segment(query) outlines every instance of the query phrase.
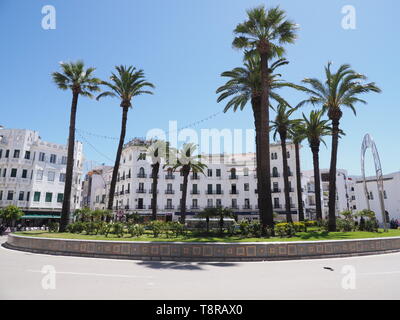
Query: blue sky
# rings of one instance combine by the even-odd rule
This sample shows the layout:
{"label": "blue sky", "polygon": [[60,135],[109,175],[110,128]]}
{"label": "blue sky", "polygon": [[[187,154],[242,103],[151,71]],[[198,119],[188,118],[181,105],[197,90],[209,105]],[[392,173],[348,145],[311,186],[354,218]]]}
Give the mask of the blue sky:
{"label": "blue sky", "polygon": [[[58,70],[58,62],[83,59],[88,66],[95,66],[97,76],[106,80],[115,65],[125,64],[144,69],[147,78],[156,85],[155,95],[139,97],[134,102],[128,118],[127,138],[144,135],[151,128],[168,128],[168,120],[178,120],[178,128],[195,122],[221,110],[224,104],[217,104],[215,91],[224,81],[219,74],[242,64],[242,54],[231,47],[234,26],[246,19],[246,9],[263,4],[270,6],[279,4],[300,27],[296,44],[287,46],[287,58],[291,64],[281,69],[284,79],[298,83],[305,77],[322,77],[324,64],[333,60],[334,68],[343,63],[350,63],[355,70],[365,74],[382,88],[383,93],[365,95],[368,105],[359,105],[357,118],[349,109],[345,111],[341,125],[347,136],[340,141],[338,167],[348,169],[351,174],[360,174],[360,148],[363,135],[369,132],[376,141],[385,173],[400,170],[399,125],[400,114],[398,80],[400,44],[398,40],[400,4],[398,0],[334,0],[330,1],[310,0],[301,1],[285,0],[278,1],[228,0],[149,0],[145,1],[127,0],[67,0],[25,1],[1,0],[0,5],[0,37],[3,42],[0,58],[2,69],[0,76],[1,112],[0,124],[10,128],[27,128],[39,131],[43,139],[64,144],[67,138],[71,93],[58,90],[51,80],[50,73]],[[99,102],[81,97],[78,110],[77,128],[102,135],[119,136],[121,112],[117,99],[105,99]],[[243,112],[221,114],[195,128],[253,128],[252,109],[248,106]],[[118,142],[86,135],[85,139],[110,158],[114,157]],[[356,30],[344,30],[341,26],[342,15],[341,10],[344,5],[353,5],[356,10]],[[56,30],[44,30],[41,26],[43,5],[53,5],[56,9]],[[93,164],[112,162],[85,143],[86,160],[93,160]],[[328,148],[321,147],[320,162],[322,168],[329,168],[330,139],[326,138]],[[302,165],[304,169],[312,169],[311,153],[305,143],[302,153]],[[286,89],[282,93],[294,105],[305,96]],[[368,158],[367,172],[373,173],[372,159]],[[302,111],[308,113],[312,107],[305,107]]]}

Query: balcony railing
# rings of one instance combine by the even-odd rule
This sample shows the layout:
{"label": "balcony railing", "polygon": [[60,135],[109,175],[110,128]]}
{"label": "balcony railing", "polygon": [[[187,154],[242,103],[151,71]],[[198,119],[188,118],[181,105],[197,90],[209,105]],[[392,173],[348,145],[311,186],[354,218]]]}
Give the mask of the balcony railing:
{"label": "balcony railing", "polygon": [[252,206],[248,204],[245,205],[244,204],[242,208],[245,209],[252,209]]}
{"label": "balcony railing", "polygon": [[148,175],[139,173],[138,175],[137,173],[137,178],[146,178],[147,176]]}
{"label": "balcony railing", "polygon": [[[152,205],[148,205],[148,209],[152,209]],[[158,209],[158,206],[156,206],[156,209]]]}
{"label": "balcony railing", "polygon": [[275,175],[273,172],[272,177],[276,178],[281,176],[280,175],[279,173],[275,173]]}
{"label": "balcony railing", "polygon": [[280,193],[281,191],[281,189],[279,188],[275,188],[270,191],[273,193]]}
{"label": "balcony railing", "polygon": [[195,205],[191,205],[191,207],[189,207],[193,210],[197,210],[200,209],[198,205],[193,206]]}
{"label": "balcony railing", "polygon": [[233,209],[239,209],[238,205],[231,205],[230,208]]}
{"label": "balcony railing", "polygon": [[125,194],[130,194],[130,190],[125,190]]}
{"label": "balcony railing", "polygon": [[145,209],[145,205],[136,205],[136,209],[143,210]]}
{"label": "balcony railing", "polygon": [[232,180],[237,180],[238,179],[238,175],[229,175],[229,179]]}
{"label": "balcony railing", "polygon": [[175,191],[173,190],[165,190],[165,194],[175,194]]}
{"label": "balcony railing", "polygon": [[[149,178],[153,179],[153,174],[150,174]],[[157,175],[156,177],[158,180],[159,176],[159,175]]]}
{"label": "balcony railing", "polygon": [[167,180],[171,180],[175,179],[175,175],[165,175],[165,179]]}
{"label": "balcony railing", "polygon": [[282,207],[282,205],[280,204],[274,204],[274,209],[281,209]]}
{"label": "balcony railing", "polygon": [[223,190],[206,190],[206,194],[211,195],[215,194],[217,195],[221,195],[223,194]]}
{"label": "balcony railing", "polygon": [[198,190],[191,190],[191,194],[194,195],[199,195],[200,193],[200,191]]}
{"label": "balcony railing", "polygon": [[146,193],[146,190],[144,189],[138,189],[137,188],[136,193],[141,193],[142,194]]}
{"label": "balcony railing", "polygon": [[[153,192],[153,190],[151,189],[149,189],[149,193],[152,194]],[[157,195],[159,192],[158,188],[156,191]]]}
{"label": "balcony railing", "polygon": [[192,175],[190,176],[191,180],[200,180],[200,176],[194,176]]}
{"label": "balcony railing", "polygon": [[230,194],[235,195],[239,194],[239,191],[237,190],[230,190]]}
{"label": "balcony railing", "polygon": [[175,208],[175,206],[171,205],[166,205],[164,208],[167,210],[171,210]]}

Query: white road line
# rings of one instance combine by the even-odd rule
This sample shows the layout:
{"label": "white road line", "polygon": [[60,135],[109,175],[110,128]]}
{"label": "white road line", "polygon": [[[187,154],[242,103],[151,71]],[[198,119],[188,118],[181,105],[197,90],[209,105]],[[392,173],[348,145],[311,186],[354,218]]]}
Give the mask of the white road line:
{"label": "white road line", "polygon": [[385,275],[400,274],[400,271],[393,271],[391,272],[383,272],[367,273],[359,273],[358,272],[357,277],[358,275],[363,276],[380,275]]}
{"label": "white road line", "polygon": [[[108,277],[130,278],[141,278],[152,279],[155,277],[151,276],[135,276],[131,275],[111,274],[106,274],[90,273],[70,272],[58,272],[57,270],[56,274],[76,275],[89,276]],[[41,273],[43,272],[39,270],[30,270],[29,268],[28,272]]]}

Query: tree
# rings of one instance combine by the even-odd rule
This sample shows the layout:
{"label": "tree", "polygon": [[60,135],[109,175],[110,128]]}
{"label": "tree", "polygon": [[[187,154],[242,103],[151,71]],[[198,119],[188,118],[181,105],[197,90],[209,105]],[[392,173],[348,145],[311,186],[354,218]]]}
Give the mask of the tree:
{"label": "tree", "polygon": [[22,210],[16,206],[12,205],[10,205],[4,208],[5,209],[0,210],[0,218],[4,221],[6,222],[6,226],[9,227],[11,227],[13,222],[19,220],[24,214]]}
{"label": "tree", "polygon": [[266,11],[264,5],[247,11],[248,20],[236,26],[234,33],[237,35],[233,42],[234,47],[240,49],[246,49],[246,56],[253,55],[256,51],[260,57],[261,86],[260,119],[260,125],[257,134],[259,137],[259,146],[257,151],[260,156],[257,164],[260,165],[258,178],[259,206],[261,220],[263,231],[267,226],[273,229],[273,214],[271,194],[270,168],[269,105],[270,87],[268,82],[269,74],[268,60],[276,56],[281,57],[284,53],[284,49],[282,45],[288,43],[293,43],[296,37],[295,31],[297,26],[292,22],[286,19],[285,12],[278,7],[272,8]]}
{"label": "tree", "polygon": [[274,133],[273,137],[275,141],[278,133],[279,134],[282,152],[283,170],[284,183],[285,203],[286,218],[288,223],[293,222],[291,214],[290,192],[289,183],[289,174],[287,156],[287,150],[286,141],[290,132],[291,128],[295,125],[299,123],[299,119],[289,119],[292,115],[298,108],[292,108],[287,104],[279,104],[276,110],[276,116],[274,121],[271,121],[271,128]]}
{"label": "tree", "polygon": [[120,66],[116,66],[117,74],[113,73],[110,78],[111,82],[102,81],[102,84],[111,89],[111,91],[106,91],[100,94],[97,98],[97,100],[103,97],[117,97],[121,100],[120,105],[122,109],[122,120],[120,136],[111,182],[110,186],[108,204],[107,209],[112,211],[113,207],[114,197],[121,156],[125,138],[128,111],[132,106],[132,99],[137,96],[144,94],[154,94],[145,88],[154,88],[155,86],[151,83],[147,82],[145,79],[143,70],[137,70],[132,66],[127,67],[122,65]]}
{"label": "tree", "polygon": [[199,216],[205,218],[206,220],[206,230],[208,234],[209,232],[209,226],[210,218],[215,217],[217,215],[216,208],[206,208],[201,212],[200,211]]}
{"label": "tree", "polygon": [[[260,172],[261,168],[260,159],[261,158],[260,151],[261,142],[260,141],[261,119],[261,83],[260,60],[258,54],[248,55],[244,62],[244,67],[236,68],[230,71],[223,72],[220,76],[230,78],[225,85],[218,88],[216,92],[220,94],[217,101],[220,102],[226,98],[230,98],[224,110],[225,113],[232,108],[235,113],[238,109],[243,110],[249,100],[251,103],[256,131],[256,152],[257,174],[257,183],[261,184]],[[287,87],[298,89],[298,86],[281,79],[281,74],[275,73],[276,69],[281,66],[285,65],[289,63],[286,59],[279,59],[271,64],[269,71],[269,92],[270,98],[280,104],[289,104],[280,95],[276,93],[276,89]],[[260,184],[257,189],[260,190]]]}
{"label": "tree", "polygon": [[299,221],[304,221],[304,212],[302,196],[301,174],[300,157],[300,145],[304,138],[303,136],[299,130],[301,127],[302,122],[300,120],[300,122],[296,124],[291,128],[290,135],[293,142],[295,146],[296,176],[297,201],[298,203],[298,215]]}
{"label": "tree", "polygon": [[157,220],[157,197],[158,177],[160,168],[163,158],[168,161],[169,157],[170,148],[168,143],[160,140],[153,143],[147,150],[147,155],[151,158],[152,178],[152,198],[151,202],[152,212],[152,220]]}
{"label": "tree", "polygon": [[61,62],[60,65],[63,72],[56,72],[52,73],[53,80],[58,87],[63,90],[72,90],[72,100],[70,116],[69,131],[66,172],[63,201],[61,215],[59,232],[65,232],[69,219],[71,203],[71,196],[73,177],[75,138],[75,128],[78,99],[80,95],[86,97],[93,98],[92,93],[100,91],[99,86],[101,81],[93,76],[95,68],[85,68],[83,61],[78,61],[76,62],[67,63]]}
{"label": "tree", "polygon": [[201,155],[194,155],[197,148],[193,143],[186,143],[182,148],[177,154],[175,163],[171,166],[174,171],[180,169],[181,174],[183,177],[182,194],[180,207],[181,219],[181,223],[184,224],[186,219],[186,203],[187,195],[188,177],[190,172],[197,173],[203,173],[207,165],[201,162]]}
{"label": "tree", "polygon": [[326,79],[323,82],[315,78],[305,78],[302,82],[310,86],[305,91],[311,96],[300,104],[309,103],[322,106],[322,110],[327,113],[329,118],[332,122],[332,139],[331,158],[329,176],[329,212],[328,231],[336,231],[336,178],[337,158],[340,129],[339,124],[343,115],[342,108],[347,107],[351,109],[356,116],[356,111],[355,107],[356,103],[361,103],[366,104],[367,102],[359,98],[360,94],[371,92],[381,92],[380,88],[373,82],[368,83],[364,83],[366,76],[358,73],[351,69],[350,65],[346,64],[341,65],[336,72],[331,72],[331,62],[325,68],[325,75]]}
{"label": "tree", "polygon": [[327,135],[331,135],[331,128],[328,124],[329,120],[322,120],[323,110],[316,111],[312,110],[308,118],[303,114],[303,121],[302,125],[298,129],[298,134],[307,139],[312,152],[313,157],[314,179],[315,190],[316,206],[316,212],[317,220],[322,220],[321,190],[320,174],[319,163],[319,153],[320,143],[322,142],[325,144],[323,137]]}

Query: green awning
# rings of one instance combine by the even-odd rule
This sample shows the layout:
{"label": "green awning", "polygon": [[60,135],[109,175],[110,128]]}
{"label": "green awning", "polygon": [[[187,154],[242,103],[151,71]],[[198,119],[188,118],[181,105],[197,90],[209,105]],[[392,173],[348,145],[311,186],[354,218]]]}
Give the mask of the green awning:
{"label": "green awning", "polygon": [[26,216],[22,216],[21,219],[60,219],[60,216],[46,215],[24,215]]}

